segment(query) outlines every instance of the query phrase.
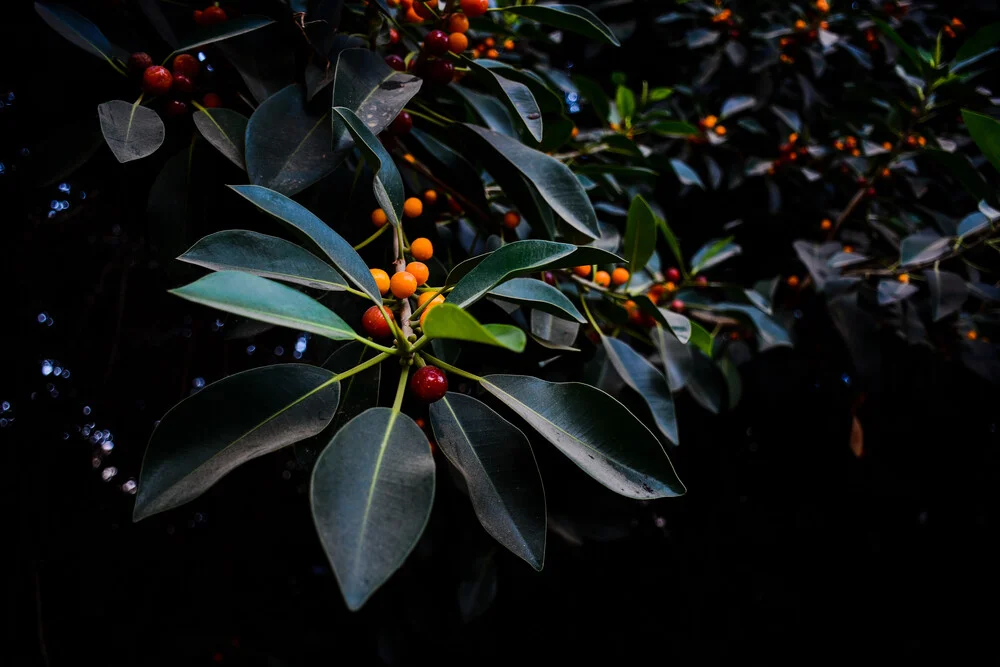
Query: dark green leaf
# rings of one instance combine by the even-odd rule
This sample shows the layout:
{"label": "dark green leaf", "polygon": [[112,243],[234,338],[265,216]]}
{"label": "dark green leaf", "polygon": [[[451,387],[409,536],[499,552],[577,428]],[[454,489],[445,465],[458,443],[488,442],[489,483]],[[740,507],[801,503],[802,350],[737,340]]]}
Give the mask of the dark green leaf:
{"label": "dark green leaf", "polygon": [[727,99],[723,104],[719,116],[719,120],[723,120],[731,116],[753,107],[756,103],[756,98],[749,96],[735,96]]}
{"label": "dark green leaf", "polygon": [[707,355],[692,349],[693,370],[688,376],[687,391],[702,407],[714,414],[719,414],[725,405],[724,397],[726,389],[726,382],[721,372]]}
{"label": "dark green leaf", "polygon": [[933,321],[937,322],[952,314],[961,310],[962,306],[968,297],[968,289],[964,280],[959,275],[934,268],[925,272],[931,297],[931,312]]}
{"label": "dark green leaf", "polygon": [[481,385],[520,416],[589,475],[612,491],[628,497],[645,499],[683,495],[685,489],[658,440],[628,409],[608,394],[594,387],[580,383],[551,383],[534,377],[511,375],[488,375],[482,379]]}
{"label": "dark green leaf", "polygon": [[706,355],[711,358],[713,346],[713,337],[700,323],[693,321],[689,321],[691,328],[691,335],[688,343],[694,346]]}
{"label": "dark green leaf", "polygon": [[376,136],[350,109],[343,107],[333,107],[334,115],[343,120],[350,134],[368,166],[374,172],[373,187],[375,199],[386,214],[391,224],[398,226],[401,222],[405,194],[402,179],[391,157]]}
{"label": "dark green leaf", "polygon": [[560,351],[579,352],[578,348],[573,347],[580,330],[580,323],[563,319],[540,310],[532,310],[530,316],[531,336],[536,342],[546,348]]}
{"label": "dark green leaf", "polygon": [[492,130],[517,140],[518,135],[512,118],[506,107],[494,97],[486,95],[462,86],[452,86],[453,91],[466,102],[482,123]]}
{"label": "dark green leaf", "polygon": [[255,100],[262,103],[294,81],[297,71],[295,61],[295,49],[274,49],[272,45],[282,39],[285,26],[275,23],[270,26],[217,43],[214,48],[218,49],[234,66]]}
{"label": "dark green leaf", "polygon": [[119,162],[123,163],[147,157],[156,151],[163,143],[165,136],[165,127],[158,114],[147,107],[119,100],[99,104],[98,111],[102,132],[106,142]]}
{"label": "dark green leaf", "polygon": [[623,252],[625,259],[633,273],[644,268],[654,253],[656,242],[656,220],[655,215],[641,195],[636,195],[632,201],[628,213]]}
{"label": "dark green leaf", "polygon": [[539,106],[529,87],[518,81],[513,80],[504,76],[502,71],[494,71],[499,68],[485,67],[476,60],[464,58],[464,62],[487,86],[495,96],[503,101],[523,128],[538,142],[542,141],[543,131],[543,123]]}
{"label": "dark green leaf", "polygon": [[731,242],[733,237],[729,237],[724,239],[711,241],[705,244],[692,258],[691,262],[692,266],[691,271],[692,275],[716,265],[728,259],[741,253],[741,247]]}
{"label": "dark green leaf", "polygon": [[679,243],[668,223],[664,218],[658,216],[655,218],[657,227],[663,235],[671,249],[682,273],[686,273],[685,264]]}
{"label": "dark green leaf", "polygon": [[546,4],[544,5],[523,5],[503,8],[503,12],[508,12],[550,26],[564,30],[577,33],[594,40],[620,47],[619,41],[610,28],[588,9],[576,5],[564,4]]}
{"label": "dark green leaf", "polygon": [[[958,181],[965,190],[977,200],[995,200],[995,195],[990,189],[980,172],[974,167],[967,156],[958,152],[951,153],[941,150],[927,148],[922,152],[938,162],[945,171]],[[963,110],[963,115],[968,112]]]}
{"label": "dark green leaf", "polygon": [[528,87],[543,112],[560,113],[564,110],[563,98],[554,92],[538,74],[528,69],[518,69],[499,61],[488,59],[475,59],[474,62],[482,67],[490,69],[500,76],[522,83]]}
{"label": "dark green leaf", "polygon": [[608,96],[597,82],[582,76],[574,76],[572,80],[578,87],[584,99],[590,102],[598,118],[605,122],[609,121],[611,113],[611,103]]}
{"label": "dark green leaf", "polygon": [[329,559],[349,609],[356,610],[402,565],[422,534],[430,515],[434,497],[435,467],[428,440],[421,429],[408,417],[390,408],[370,408],[346,424],[333,438],[320,455],[313,470],[310,492],[313,517],[323,547]]}
{"label": "dark green leaf", "polygon": [[658,121],[646,126],[648,130],[657,134],[670,137],[678,137],[693,136],[700,133],[697,127],[686,122],[680,121]]}
{"label": "dark green leaf", "polygon": [[741,315],[745,318],[750,320],[757,331],[760,351],[765,351],[775,347],[786,346],[790,348],[793,344],[787,331],[757,307],[743,304],[723,302],[712,305],[711,310]]}
{"label": "dark green leaf", "polygon": [[214,146],[226,157],[241,169],[246,170],[245,152],[244,148],[248,119],[240,113],[229,109],[219,108],[209,108],[195,112],[193,116],[194,124],[205,139]]}
{"label": "dark green leaf", "polygon": [[111,43],[95,24],[74,10],[61,4],[42,2],[36,2],[34,6],[36,11],[45,22],[63,37],[75,45],[93,55],[113,64],[113,58],[117,57],[123,60],[128,57],[127,52]]}
{"label": "dark green leaf", "polygon": [[670,391],[677,392],[684,388],[694,368],[694,361],[692,355],[691,348],[659,324],[651,330],[653,340],[665,369],[667,381]]}
{"label": "dark green leaf", "polygon": [[461,154],[431,135],[414,127],[408,136],[408,142],[414,144],[414,151],[425,165],[429,167],[437,176],[445,179],[455,190],[483,212],[489,209],[482,181],[473,165]]}
{"label": "dark green leaf", "polygon": [[526,343],[526,336],[520,328],[511,325],[495,324],[481,324],[465,311],[449,303],[442,303],[429,311],[422,327],[425,335],[430,338],[461,340],[502,347],[519,353],[523,351]]}
{"label": "dark green leaf", "polygon": [[1000,171],[1000,121],[988,116],[963,109],[962,117],[971,136],[985,156],[996,169]]}
{"label": "dark green leaf", "polygon": [[873,17],[872,20],[886,36],[898,46],[914,65],[917,72],[923,72],[924,62],[915,49],[906,42],[902,38],[895,30],[882,20]]}
{"label": "dark green leaf", "polygon": [[639,395],[649,408],[655,423],[660,432],[675,445],[680,444],[674,407],[669,387],[663,374],[641,355],[624,342],[612,337],[602,336],[602,342],[607,353],[608,359],[624,382]]}
{"label": "dark green leaf", "polygon": [[575,167],[575,172],[579,174],[595,176],[597,175],[608,174],[618,177],[654,179],[660,174],[651,168],[638,166],[607,163],[592,163]]}
{"label": "dark green leaf", "polygon": [[528,440],[520,430],[483,403],[467,395],[449,392],[443,399],[431,404],[429,412],[435,439],[444,454],[464,477],[474,509],[485,530],[505,547],[540,571],[544,561],[546,537],[546,509],[542,481]]}
{"label": "dark green leaf", "polygon": [[884,279],[879,281],[877,288],[877,298],[879,306],[883,306],[902,301],[917,293],[918,289],[915,285],[900,282],[894,279]]}
{"label": "dark green leaf", "polygon": [[540,280],[532,278],[514,278],[499,285],[489,292],[489,296],[534,308],[565,319],[567,317],[585,324],[586,319],[566,296],[558,289]]}
{"label": "dark green leaf", "polygon": [[928,229],[905,237],[900,242],[900,263],[905,266],[931,261],[945,254],[954,240],[950,237],[941,237]]}
{"label": "dark green leaf", "polygon": [[302,364],[285,364],[262,367],[230,376],[204,388],[171,409],[158,424],[146,449],[138,484],[138,493],[133,516],[135,521],[178,506],[199,496],[230,471],[247,461],[319,433],[331,420],[337,407],[340,386],[330,371]]}
{"label": "dark green leaf", "polygon": [[254,16],[240,16],[216,24],[197,27],[191,34],[183,36],[180,40],[181,44],[173,51],[171,55],[192,50],[199,47],[225,40],[254,31],[273,23],[270,18]]}
{"label": "dark green leaf", "polygon": [[981,28],[971,37],[966,39],[956,54],[951,70],[953,72],[977,61],[995,50],[995,46],[1000,40],[1000,23],[992,23]]}

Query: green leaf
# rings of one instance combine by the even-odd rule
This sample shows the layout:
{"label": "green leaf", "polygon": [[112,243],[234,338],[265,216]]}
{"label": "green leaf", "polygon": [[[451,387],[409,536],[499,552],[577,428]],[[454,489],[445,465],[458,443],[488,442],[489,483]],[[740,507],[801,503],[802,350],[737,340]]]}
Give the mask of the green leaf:
{"label": "green leaf", "polygon": [[649,408],[658,430],[675,445],[680,444],[674,406],[669,387],[664,375],[660,372],[648,361],[626,343],[615,338],[602,336],[602,342],[607,353],[608,359],[622,380],[639,395]]}
{"label": "green leaf", "polygon": [[421,160],[431,171],[451,184],[459,193],[482,211],[486,213],[489,209],[483,184],[473,164],[460,153],[431,135],[414,127],[408,135],[408,143]]}
{"label": "green leaf", "polygon": [[663,235],[669,246],[675,258],[682,273],[686,273],[685,264],[679,243],[667,221],[657,215],[655,219],[657,227]]}
{"label": "green leaf", "polygon": [[936,322],[960,311],[968,296],[968,289],[965,281],[957,274],[939,270],[935,267],[925,273],[930,293],[931,310],[932,320]]}
{"label": "green leaf", "polygon": [[649,97],[650,101],[657,102],[665,100],[673,93],[673,89],[668,87],[656,87],[649,90]]}
{"label": "green leaf", "polygon": [[649,131],[663,136],[674,137],[680,137],[693,136],[700,133],[697,127],[689,123],[681,121],[657,121],[646,127]]}
{"label": "green leaf", "polygon": [[524,84],[506,77],[489,67],[485,67],[475,60],[463,57],[464,64],[482,80],[495,96],[503,101],[523,128],[538,142],[542,141],[543,131],[543,123],[540,109],[536,100],[530,89]]}
{"label": "green leaf", "polygon": [[505,547],[540,571],[544,562],[546,538],[546,509],[542,480],[528,440],[520,430],[483,403],[467,395],[449,392],[440,400],[430,405],[430,420],[436,442],[449,461],[463,475],[476,514],[486,531]]}
{"label": "green leaf", "polygon": [[[945,172],[949,174],[959,182],[963,188],[977,200],[986,200],[993,201],[997,198],[986,183],[982,175],[972,164],[967,156],[958,152],[949,153],[943,150],[931,149],[925,149],[922,153],[935,160],[943,167]],[[967,112],[963,109],[963,117]],[[977,120],[973,120],[974,125]]]}
{"label": "green leaf", "polygon": [[435,307],[428,313],[422,327],[425,335],[430,338],[461,340],[502,347],[518,353],[523,352],[526,342],[526,336],[520,328],[511,325],[493,324],[482,325],[461,308],[446,302]]}
{"label": "green leaf", "polygon": [[950,70],[954,72],[970,64],[995,51],[995,46],[1000,40],[1000,23],[993,23],[980,28],[973,36],[967,39],[959,49]]}
{"label": "green leaf", "polygon": [[620,46],[620,42],[609,27],[588,9],[576,5],[564,4],[546,4],[544,5],[524,5],[502,8],[504,12],[511,13],[550,26],[579,34],[594,40],[615,46]]}
{"label": "green leaf", "polygon": [[225,230],[204,237],[177,259],[217,271],[224,270],[240,270],[264,277],[300,284],[308,287],[332,291],[343,291],[348,287],[346,281],[337,271],[308,251],[286,240],[246,230]]}
{"label": "green leaf", "polygon": [[113,58],[117,57],[123,60],[128,57],[128,53],[111,43],[95,24],[74,10],[61,4],[37,2],[34,5],[36,11],[45,22],[63,37],[78,47],[97,57],[114,64]]}
{"label": "green leaf", "polygon": [[621,118],[629,120],[635,114],[636,106],[636,101],[634,92],[629,88],[620,84],[616,91],[616,104]]}
{"label": "green leaf", "polygon": [[580,330],[580,323],[559,318],[540,310],[531,310],[530,315],[530,324],[532,340],[549,349],[571,352],[580,352],[578,348],[573,347]]}
{"label": "green leaf", "polygon": [[451,90],[465,101],[482,123],[494,131],[514,139],[518,138],[513,119],[505,106],[493,96],[483,94],[462,86],[450,86]]}
{"label": "green leaf", "polygon": [[418,541],[428,521],[433,503],[435,484],[435,467],[428,439],[412,419],[391,409],[375,407],[364,412],[339,430],[317,459],[311,479],[310,494],[313,518],[323,547],[329,559],[349,610],[357,610],[401,566]]}
{"label": "green leaf", "polygon": [[205,276],[191,284],[169,291],[187,300],[259,321],[309,332],[335,340],[359,339],[358,335],[341,318],[314,299],[294,289],[252,274],[238,271],[220,271]]}
{"label": "green leaf", "polygon": [[733,237],[728,237],[723,239],[710,241],[695,253],[691,261],[692,266],[691,273],[693,275],[718,264],[742,252],[741,246],[732,243]]}
{"label": "green leaf", "polygon": [[726,381],[720,369],[712,362],[710,357],[697,351],[692,351],[693,370],[689,376],[686,388],[691,397],[704,408],[713,414],[717,415],[722,411],[725,405],[723,398],[726,390]]}
{"label": "green leaf", "polygon": [[672,158],[669,162],[682,185],[696,185],[704,190],[705,186],[697,172],[680,159]]}
{"label": "green leaf", "polygon": [[254,31],[273,23],[270,18],[254,16],[240,16],[216,24],[197,27],[191,34],[183,36],[180,40],[181,44],[170,54],[171,56],[210,44],[222,41]]}
{"label": "green leaf", "polygon": [[603,122],[609,122],[611,115],[611,103],[609,97],[598,83],[586,77],[577,75],[571,79],[579,89],[582,95],[594,108],[595,113]]}
{"label": "green leaf", "polygon": [[660,174],[651,168],[631,165],[627,165],[608,163],[592,163],[575,167],[575,173],[586,175],[596,175],[609,174],[618,177],[654,179]]}
{"label": "green leaf", "polygon": [[[461,278],[448,296],[448,302],[461,308],[466,308],[489,292],[497,285],[510,278],[521,276],[532,272],[583,265],[621,262],[621,258],[600,249],[591,247],[580,247],[563,243],[539,240],[527,240],[506,244],[494,252],[471,259],[478,260]],[[456,267],[449,276],[449,285],[459,267],[468,266],[464,263]]]}
{"label": "green leaf", "polygon": [[511,375],[488,375],[482,379],[481,385],[520,416],[589,475],[612,491],[631,498],[646,499],[683,495],[685,489],[658,440],[625,406],[601,390],[583,383],[551,383],[534,377]]}
{"label": "green leaf", "polygon": [[107,144],[120,163],[128,162],[149,156],[161,146],[165,137],[165,127],[158,114],[150,108],[120,100],[105,102],[97,107],[102,132]]}
{"label": "green leaf", "polygon": [[643,269],[654,253],[656,242],[656,222],[655,215],[641,195],[636,195],[632,201],[628,212],[623,254],[630,269],[633,273]]}
{"label": "green leaf", "polygon": [[233,110],[221,108],[212,108],[197,111],[193,116],[194,123],[202,136],[240,169],[246,170],[245,151],[244,147],[248,120],[245,116]]}
{"label": "green leaf", "polygon": [[681,343],[687,343],[692,335],[692,322],[685,316],[665,308],[658,308],[645,294],[636,294],[632,297],[642,312],[651,316],[661,325],[669,328]]}
{"label": "green leaf", "polygon": [[736,114],[751,108],[758,102],[754,96],[734,96],[725,100],[719,114],[719,120],[723,120]]}
{"label": "green leaf", "polygon": [[906,266],[928,262],[938,258],[947,252],[953,242],[953,237],[942,237],[930,230],[925,230],[905,237],[899,242],[900,254],[900,264]]}
{"label": "green leaf", "polygon": [[669,389],[673,392],[679,391],[685,387],[694,367],[691,348],[669,332],[663,326],[659,324],[651,330],[651,335],[665,369]]}
{"label": "green leaf", "polygon": [[381,295],[367,265],[351,245],[310,211],[296,202],[281,194],[263,187],[251,185],[231,185],[229,187],[259,208],[283,222],[307,238],[328,257],[335,266],[356,286],[378,304],[382,303]]}
{"label": "green leaf", "polygon": [[337,406],[340,388],[330,371],[303,364],[283,364],[262,367],[233,375],[209,385],[172,408],[159,423],[153,433],[143,459],[133,517],[136,521],[183,504],[199,496],[230,471],[247,461],[319,433],[332,419]]}
{"label": "green leaf", "polygon": [[897,45],[900,49],[910,60],[914,65],[918,73],[923,73],[924,61],[913,47],[906,43],[898,33],[884,21],[873,17],[872,20],[887,37]]}
{"label": "green leaf", "polygon": [[330,113],[318,114],[307,107],[304,86],[293,84],[284,88],[261,103],[250,117],[246,133],[245,154],[247,168],[251,183],[266,187],[288,196],[298,193],[334,171],[339,163],[333,159]]}
{"label": "green leaf", "polygon": [[490,291],[488,296],[531,307],[564,319],[568,318],[586,324],[586,319],[566,296],[558,289],[540,280],[532,278],[514,278],[499,285]]}
{"label": "green leaf", "polygon": [[970,135],[985,156],[996,169],[1000,171],[1000,121],[988,116],[963,109],[962,116]]}
{"label": "green leaf", "polygon": [[343,120],[367,164],[374,174],[373,189],[376,200],[381,208],[386,212],[390,223],[396,226],[400,225],[403,212],[403,205],[405,194],[402,179],[391,157],[382,145],[375,134],[365,126],[353,111],[344,107],[333,107],[334,114]]}
{"label": "green leaf", "polygon": [[563,97],[555,93],[538,74],[528,69],[518,69],[506,63],[490,59],[477,59],[472,62],[491,70],[502,77],[516,81],[528,87],[537,102],[538,106],[543,112],[562,113],[564,109]]}
{"label": "green leaf", "polygon": [[765,313],[756,307],[742,304],[726,302],[720,302],[712,306],[711,310],[742,315],[746,319],[750,320],[758,334],[759,348],[761,352],[777,347],[786,346],[790,348],[793,344],[788,332]]}
{"label": "green leaf", "polygon": [[689,342],[711,359],[713,348],[713,336],[703,327],[697,322],[690,320],[691,330],[691,334]]}

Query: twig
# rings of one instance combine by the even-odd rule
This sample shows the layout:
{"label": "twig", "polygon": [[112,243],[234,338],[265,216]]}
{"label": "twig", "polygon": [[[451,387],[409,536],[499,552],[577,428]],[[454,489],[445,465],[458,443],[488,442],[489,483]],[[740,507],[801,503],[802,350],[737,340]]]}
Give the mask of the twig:
{"label": "twig", "polygon": [[827,236],[827,241],[832,240],[842,224],[853,211],[864,197],[868,186],[866,186],[859,189],[850,201],[847,206],[840,214]]}
{"label": "twig", "polygon": [[[414,335],[410,322],[411,310],[409,299],[405,298],[401,300],[399,320],[404,340],[409,341],[410,337]],[[400,235],[394,232],[393,237],[395,263],[395,273],[405,272],[406,268],[406,261],[403,255],[400,243]]]}

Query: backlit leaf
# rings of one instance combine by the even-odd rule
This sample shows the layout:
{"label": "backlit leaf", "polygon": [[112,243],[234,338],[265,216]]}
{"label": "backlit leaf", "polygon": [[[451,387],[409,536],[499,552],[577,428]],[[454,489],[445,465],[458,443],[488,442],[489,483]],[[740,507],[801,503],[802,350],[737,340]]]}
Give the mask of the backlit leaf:
{"label": "backlit leaf", "polygon": [[150,108],[120,100],[115,100],[98,105],[98,112],[102,132],[106,142],[119,162],[123,163],[147,157],[156,151],[163,143],[165,136],[165,127],[159,115]]}

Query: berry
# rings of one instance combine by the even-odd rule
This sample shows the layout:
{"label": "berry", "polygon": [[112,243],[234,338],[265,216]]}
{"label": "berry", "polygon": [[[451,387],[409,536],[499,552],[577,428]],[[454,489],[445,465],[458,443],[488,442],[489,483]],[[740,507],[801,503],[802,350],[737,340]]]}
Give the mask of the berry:
{"label": "berry", "polygon": [[430,403],[441,399],[448,392],[448,382],[446,374],[438,368],[433,366],[424,366],[414,373],[409,384],[411,391],[421,400]]}
{"label": "berry", "polygon": [[220,96],[214,93],[208,93],[204,95],[202,101],[202,105],[207,108],[216,108],[221,106],[222,102]]}
{"label": "berry", "polygon": [[786,282],[789,287],[794,288],[798,287],[800,281],[798,277],[794,275],[792,275],[787,278]]}
{"label": "berry", "polygon": [[727,132],[726,128],[725,127],[721,125],[717,125],[714,129],[715,133],[719,136],[725,136]]}
{"label": "berry", "polygon": [[677,312],[681,312],[684,310],[685,306],[684,302],[679,299],[676,299],[671,302],[670,307],[673,311]]}
{"label": "berry", "polygon": [[[368,334],[375,338],[384,338],[392,335],[392,330],[389,324],[385,319],[382,310],[379,306],[371,306],[364,314],[362,320],[363,327]],[[391,311],[386,309],[389,315],[390,320],[395,319]]]}
{"label": "berry", "polygon": [[213,6],[209,6],[202,12],[201,21],[201,25],[212,25],[224,22],[228,19],[226,12],[221,7]]}
{"label": "berry", "polygon": [[542,276],[543,281],[548,284],[553,286],[556,284],[556,280],[554,274],[549,271],[545,271]]}
{"label": "berry", "polygon": [[440,30],[433,30],[428,32],[424,39],[423,48],[426,53],[433,55],[444,55],[449,49],[449,36],[444,32]]}
{"label": "berry", "polygon": [[427,189],[423,194],[423,198],[426,203],[432,205],[436,203],[438,199],[438,193],[432,189]]}
{"label": "berry", "polygon": [[389,32],[390,40],[390,44],[396,44],[400,41],[400,37],[399,33],[395,28],[391,28]]}
{"label": "berry", "polygon": [[418,296],[418,307],[422,306],[431,299],[433,304],[444,303],[445,297],[439,294],[435,296],[434,291],[425,291]]}
{"label": "berry", "polygon": [[823,219],[820,226],[822,230],[827,231],[825,230],[829,230],[832,226],[832,221],[829,219]]}
{"label": "berry", "polygon": [[876,196],[876,188],[872,187],[868,187],[866,191],[866,195],[869,197],[873,197]]}
{"label": "berry", "polygon": [[503,47],[506,51],[510,51],[514,50],[515,46],[515,42],[510,39],[506,39],[503,43]]}
{"label": "berry", "polygon": [[903,273],[898,275],[898,281],[904,284],[908,284],[910,282],[910,278],[909,274],[905,273]]}
{"label": "berry", "polygon": [[174,76],[183,75],[191,79],[195,78],[200,69],[200,64],[197,59],[189,54],[180,54],[174,58],[172,65],[172,69]]}
{"label": "berry", "polygon": [[514,229],[518,227],[521,221],[521,216],[517,212],[513,211],[508,211],[504,216],[503,221],[503,225],[508,229]]}
{"label": "berry", "polygon": [[176,100],[170,100],[165,107],[165,113],[171,117],[176,117],[184,114],[187,112],[188,108],[187,104],[182,101]]}
{"label": "berry", "polygon": [[381,294],[386,295],[390,288],[390,278],[386,271],[376,268],[372,268],[370,271]]}
{"label": "berry", "polygon": [[489,0],[461,0],[460,5],[462,12],[470,18],[475,18],[484,15],[489,7]]}
{"label": "berry", "polygon": [[407,111],[401,111],[389,126],[389,131],[395,135],[404,135],[409,133],[413,125],[412,117]]}
{"label": "berry", "polygon": [[390,280],[390,290],[395,297],[401,299],[410,297],[416,292],[417,284],[417,279],[409,272],[405,271],[394,273]]}
{"label": "berry", "polygon": [[493,48],[495,45],[495,40],[491,37],[487,37],[483,42],[484,46],[488,48]]}
{"label": "berry", "polygon": [[452,62],[443,60],[433,60],[427,64],[424,78],[430,83],[434,85],[446,85],[450,83],[454,76],[454,66]]}
{"label": "berry", "polygon": [[611,278],[609,272],[601,270],[596,273],[594,277],[594,283],[602,287],[606,287],[610,285]]}
{"label": "berry", "polygon": [[429,269],[423,262],[415,261],[407,264],[405,270],[413,276],[416,280],[417,286],[424,285],[427,281],[429,277]]}
{"label": "berry", "polygon": [[461,13],[454,13],[449,18],[447,25],[448,32],[453,33],[464,33],[468,31],[469,27],[469,22],[467,17]]}
{"label": "berry", "polygon": [[423,203],[419,198],[411,197],[405,200],[403,208],[404,216],[408,218],[415,218],[420,216],[423,212]]}
{"label": "berry", "polygon": [[414,164],[416,161],[413,155],[408,153],[407,153],[402,156],[403,160],[410,164]]}
{"label": "berry", "polygon": [[495,59],[499,56],[499,52],[494,47],[493,49],[489,49],[486,53],[487,58],[491,59]]}
{"label": "berry", "polygon": [[438,298],[436,298],[429,303],[421,314],[420,319],[420,326],[423,327],[426,318],[432,309],[439,305],[444,301],[438,301]]}
{"label": "berry", "polygon": [[387,216],[383,209],[380,208],[373,210],[370,217],[373,224],[377,227],[381,227],[385,225],[388,221]]}
{"label": "berry", "polygon": [[718,121],[717,117],[713,115],[709,115],[701,120],[700,123],[703,127],[707,129],[711,129],[715,127]]}
{"label": "berry", "polygon": [[424,237],[420,237],[411,242],[410,249],[411,254],[417,261],[426,261],[433,257],[433,246],[430,240]]}
{"label": "berry", "polygon": [[667,270],[666,275],[667,280],[671,282],[675,282],[679,281],[681,276],[679,271],[676,267],[672,267]]}
{"label": "berry", "polygon": [[204,25],[204,15],[203,11],[199,10],[193,10],[193,21],[198,25]]}
{"label": "berry", "polygon": [[468,49],[468,38],[462,32],[453,32],[448,37],[448,50],[456,54],[464,52]]}
{"label": "berry", "polygon": [[573,273],[577,276],[583,278],[587,278],[590,274],[592,269],[591,265],[584,265],[580,266],[573,267]]}
{"label": "berry", "polygon": [[630,274],[628,270],[622,267],[617,267],[612,271],[611,278],[611,282],[616,286],[624,284],[629,280]]}
{"label": "berry", "polygon": [[146,52],[137,52],[130,55],[127,64],[128,70],[130,74],[137,77],[142,75],[149,67],[153,66],[153,60]]}
{"label": "berry", "polygon": [[391,68],[396,71],[405,71],[406,67],[404,59],[398,55],[394,54],[391,54],[385,57],[385,63]]}
{"label": "berry", "polygon": [[177,93],[190,94],[194,89],[194,84],[190,78],[181,74],[177,74],[173,77],[172,90]]}
{"label": "berry", "polygon": [[438,4],[437,0],[431,0],[427,1],[419,0],[412,3],[412,7],[415,13],[422,19],[433,19],[438,9]]}
{"label": "berry", "polygon": [[153,66],[146,69],[143,75],[143,88],[145,92],[155,95],[159,95],[167,93],[170,89],[173,81],[173,77],[169,71],[164,67],[160,66]]}

